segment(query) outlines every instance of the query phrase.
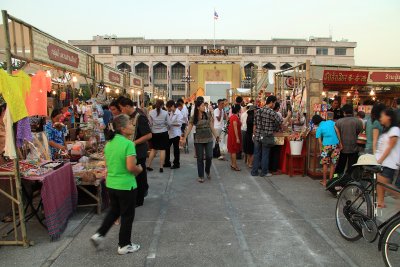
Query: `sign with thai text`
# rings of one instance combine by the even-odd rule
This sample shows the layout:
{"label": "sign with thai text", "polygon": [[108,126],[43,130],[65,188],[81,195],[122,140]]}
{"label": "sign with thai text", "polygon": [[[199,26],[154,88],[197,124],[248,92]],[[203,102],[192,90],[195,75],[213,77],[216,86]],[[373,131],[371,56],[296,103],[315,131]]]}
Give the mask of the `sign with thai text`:
{"label": "sign with thai text", "polygon": [[133,85],[136,86],[140,87],[141,85],[141,80],[137,78],[133,78]]}
{"label": "sign with thai text", "polygon": [[124,87],[124,82],[125,84],[124,78],[125,80],[125,75],[124,73],[114,69],[112,67],[105,65],[103,65],[103,82],[106,83],[117,86],[122,87]]}
{"label": "sign with thai text", "polygon": [[78,54],[72,52],[65,49],[54,44],[49,44],[47,47],[47,51],[48,55],[51,60],[71,66],[75,68],[79,67],[79,58]]}
{"label": "sign with thai text", "polygon": [[373,83],[392,83],[390,84],[400,83],[400,72],[379,71],[378,71],[372,71],[370,74],[370,81]]}
{"label": "sign with thai text", "polygon": [[61,41],[55,38],[41,32],[35,29],[32,29],[33,59],[41,62],[53,65],[59,67],[68,71],[72,71],[77,73],[86,75],[92,77],[91,69],[88,63],[89,55],[85,53],[80,51],[72,46]]}
{"label": "sign with thai text", "polygon": [[331,70],[324,70],[323,77],[323,83],[325,84],[340,85],[364,85],[367,83],[369,72],[367,71],[351,71]]}
{"label": "sign with thai text", "polygon": [[121,82],[121,75],[110,71],[108,75],[109,79],[109,81],[120,84]]}

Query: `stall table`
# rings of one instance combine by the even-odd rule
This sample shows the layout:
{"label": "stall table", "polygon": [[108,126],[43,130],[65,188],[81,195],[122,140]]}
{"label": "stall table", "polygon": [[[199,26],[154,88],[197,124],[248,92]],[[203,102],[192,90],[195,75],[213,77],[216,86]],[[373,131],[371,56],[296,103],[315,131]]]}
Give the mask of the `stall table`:
{"label": "stall table", "polygon": [[[280,157],[280,168],[284,174],[299,174],[304,175],[304,172],[299,172],[299,170],[305,170],[306,152],[306,143],[304,139],[303,144],[301,156],[295,156],[304,159],[300,160],[294,160],[290,167],[288,167],[288,163],[289,157],[287,156],[291,154],[289,138],[285,138],[284,144],[282,147]],[[292,168],[292,170],[289,169]]]}
{"label": "stall table", "polygon": [[52,241],[56,240],[61,236],[67,225],[69,219],[77,207],[77,189],[73,175],[71,165],[70,163],[67,163],[58,169],[53,170],[43,175],[23,177],[24,180],[31,181],[37,181],[43,184],[40,191],[41,199],[43,205],[45,218],[45,222],[49,234]]}

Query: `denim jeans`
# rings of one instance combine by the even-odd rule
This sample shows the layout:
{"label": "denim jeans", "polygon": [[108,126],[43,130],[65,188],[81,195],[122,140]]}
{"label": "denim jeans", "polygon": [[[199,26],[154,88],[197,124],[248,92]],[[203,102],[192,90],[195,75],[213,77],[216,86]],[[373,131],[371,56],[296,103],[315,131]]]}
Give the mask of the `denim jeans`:
{"label": "denim jeans", "polygon": [[[195,143],[196,153],[197,157],[197,161],[198,177],[200,178],[204,178],[204,170],[206,174],[210,174],[211,165],[212,159],[213,141],[212,141],[208,143]],[[205,166],[205,171],[204,169],[204,150],[205,152],[205,159],[206,163]]]}
{"label": "denim jeans", "polygon": [[265,175],[268,173],[269,165],[269,157],[270,147],[265,146],[264,147],[260,141],[255,141],[254,144],[254,156],[253,167],[251,173],[251,175],[256,176],[258,175],[258,171],[261,164],[261,175]]}

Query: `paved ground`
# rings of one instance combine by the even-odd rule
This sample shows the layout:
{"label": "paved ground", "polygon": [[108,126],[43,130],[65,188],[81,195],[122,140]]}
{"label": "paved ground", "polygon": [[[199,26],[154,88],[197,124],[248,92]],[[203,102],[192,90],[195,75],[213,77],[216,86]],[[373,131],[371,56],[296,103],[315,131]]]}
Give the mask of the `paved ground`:
{"label": "paved ground", "polygon": [[370,244],[363,240],[353,243],[348,242],[341,238],[336,228],[334,217],[336,199],[322,189],[318,182],[307,177],[289,177],[284,175],[268,178],[252,177],[241,161],[242,172],[232,172],[227,161],[213,161],[212,180],[202,184],[197,183],[195,179],[197,175],[195,161],[191,154],[183,156],[181,169],[175,170],[166,170],[162,176],[158,171],[149,174],[150,193],[145,202],[145,206],[137,209],[133,230],[133,241],[142,245],[141,250],[135,254],[118,256],[116,252],[118,227],[114,227],[107,237],[104,251],[96,252],[89,242],[89,238],[99,226],[104,215],[99,216],[82,209],[74,216],[61,240],[54,243],[49,243],[42,228],[30,224],[30,233],[37,245],[27,249],[16,247],[0,247],[0,266],[172,266],[384,266],[376,243]]}

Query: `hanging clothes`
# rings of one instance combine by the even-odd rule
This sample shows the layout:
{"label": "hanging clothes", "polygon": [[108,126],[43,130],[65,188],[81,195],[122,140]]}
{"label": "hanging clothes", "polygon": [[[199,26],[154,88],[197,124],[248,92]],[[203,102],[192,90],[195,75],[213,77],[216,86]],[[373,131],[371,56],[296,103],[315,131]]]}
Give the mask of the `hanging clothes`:
{"label": "hanging clothes", "polygon": [[22,87],[24,83],[19,76],[13,76],[9,75],[5,70],[0,69],[0,92],[5,100],[11,116],[12,122],[16,122],[23,118],[28,116],[28,114],[23,95],[23,91]]}
{"label": "hanging clothes", "polygon": [[31,77],[22,70],[18,70],[20,71],[14,71],[13,74],[14,77],[18,77],[19,78],[19,82],[22,90],[22,94],[25,100],[28,95],[30,91],[31,87]]}
{"label": "hanging clothes", "polygon": [[27,117],[23,119],[19,121],[18,120],[17,127],[16,141],[18,149],[19,148],[22,147],[25,140],[31,142],[32,142],[33,138],[30,125],[30,121],[29,117]]}
{"label": "hanging clothes", "polygon": [[17,155],[16,154],[15,146],[12,126],[13,128],[13,123],[11,117],[11,110],[7,105],[7,109],[3,119],[6,131],[6,135],[4,151],[4,156],[8,157],[11,159],[15,159]]}
{"label": "hanging clothes", "polygon": [[51,92],[51,78],[47,77],[47,73],[44,71],[38,71],[31,79],[31,90],[26,99],[25,103],[28,110],[29,116],[47,116],[47,92]]}

